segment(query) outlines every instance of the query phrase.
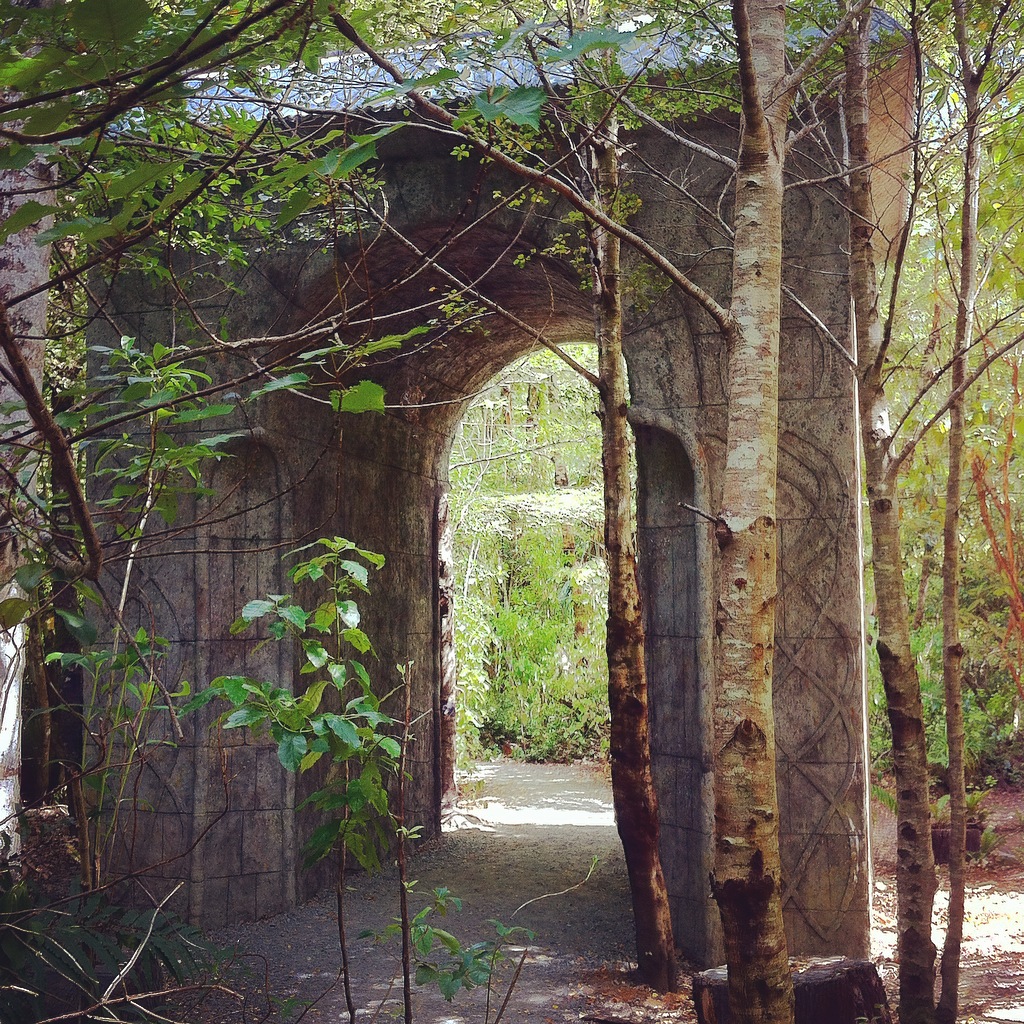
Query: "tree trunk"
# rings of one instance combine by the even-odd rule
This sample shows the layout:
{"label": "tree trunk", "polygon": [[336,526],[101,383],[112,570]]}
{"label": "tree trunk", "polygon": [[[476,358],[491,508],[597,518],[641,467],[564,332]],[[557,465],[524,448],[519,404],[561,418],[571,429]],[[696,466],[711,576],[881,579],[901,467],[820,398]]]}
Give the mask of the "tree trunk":
{"label": "tree trunk", "polygon": [[720,556],[720,591],[717,605],[715,660],[717,689],[714,713],[716,855],[712,890],[719,906],[729,978],[730,1009],[734,1022],[788,1022],[793,1020],[793,990],[783,923],[772,683],[777,585],[776,485],[778,442],[778,388],[784,147],[789,95],[774,95],[784,78],[784,7],[771,2],[734,0],[733,20],[737,35],[742,96],[742,125],[737,167],[729,367],[728,431],[721,511],[715,528]]}
{"label": "tree trunk", "polygon": [[[46,324],[45,292],[20,302],[16,297],[46,281],[49,273],[49,247],[36,245],[37,234],[50,224],[46,221],[12,235],[0,247],[0,321],[4,334],[16,346],[36,383],[41,385]],[[11,841],[10,853],[17,852],[19,842],[14,814],[20,799],[19,780],[21,754],[21,695],[24,664],[25,630],[23,622],[0,631],[0,834]],[[0,602],[24,597],[13,576],[23,557],[19,547],[21,513],[25,510],[35,471],[34,456],[27,431],[29,416],[24,410],[0,417],[6,480],[20,480],[23,490],[8,486],[0,511]],[[49,184],[48,168],[36,159],[23,170],[9,170],[0,175],[0,224]],[[10,360],[0,355],[0,404],[22,402],[22,395],[10,382],[12,378]]]}
{"label": "tree trunk", "polygon": [[882,373],[885,355],[879,312],[879,296],[874,255],[870,156],[867,143],[868,113],[868,49],[871,15],[865,14],[850,38],[847,53],[847,119],[849,138],[851,228],[851,285],[853,290],[858,361],[858,400],[872,543],[872,566],[876,596],[878,631],[877,647],[892,732],[897,795],[898,854],[897,869],[898,956],[900,975],[900,1017],[902,1024],[925,1024],[934,1018],[934,948],[931,936],[931,917],[936,883],[931,841],[927,762],[920,683],[910,644],[910,616],[905,586],[900,538],[897,474],[891,455],[892,436]]}
{"label": "tree trunk", "polygon": [[964,766],[964,719],[962,697],[962,647],[959,625],[960,543],[960,514],[964,440],[964,395],[958,392],[965,378],[967,352],[971,344],[975,301],[978,285],[976,244],[977,240],[981,150],[980,141],[979,77],[976,73],[968,41],[968,18],[965,0],[954,0],[953,9],[966,109],[963,199],[961,214],[960,272],[955,337],[951,379],[950,427],[948,437],[949,458],[946,497],[942,575],[943,587],[943,671],[948,759],[948,778],[950,816],[949,897],[948,920],[941,961],[941,992],[936,1015],[939,1024],[954,1024],[957,1018],[961,947],[963,930],[967,815]]}
{"label": "tree trunk", "polygon": [[[635,550],[629,458],[630,442],[627,420],[628,394],[623,356],[619,239],[596,226],[592,228],[595,326],[599,352],[606,553],[609,578],[606,645],[611,726],[610,750],[613,796],[618,831],[623,845],[631,889],[640,978],[661,993],[677,989],[677,966],[668,898],[659,852],[660,824],[650,756],[645,641]],[[592,166],[599,202],[608,207],[616,202],[618,187],[617,129],[613,118],[607,119],[600,137],[592,141]]]}

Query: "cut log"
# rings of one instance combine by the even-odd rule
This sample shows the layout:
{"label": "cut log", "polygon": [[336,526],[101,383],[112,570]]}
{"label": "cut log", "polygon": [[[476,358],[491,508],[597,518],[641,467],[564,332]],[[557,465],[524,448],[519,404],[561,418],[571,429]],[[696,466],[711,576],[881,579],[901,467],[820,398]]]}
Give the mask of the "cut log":
{"label": "cut log", "polygon": [[[892,1024],[892,1018],[883,986],[875,966],[871,961],[839,958],[793,961],[796,1024],[881,1024]],[[698,1024],[731,1024],[728,1000],[726,967],[719,967],[696,974],[693,981],[693,997]]]}
{"label": "cut log", "polygon": [[[933,824],[931,830],[933,854],[934,859],[937,864],[948,864],[950,859],[951,841],[951,829],[949,825]],[[966,850],[968,854],[980,852],[981,844],[982,827],[975,823],[968,823],[966,829]]]}

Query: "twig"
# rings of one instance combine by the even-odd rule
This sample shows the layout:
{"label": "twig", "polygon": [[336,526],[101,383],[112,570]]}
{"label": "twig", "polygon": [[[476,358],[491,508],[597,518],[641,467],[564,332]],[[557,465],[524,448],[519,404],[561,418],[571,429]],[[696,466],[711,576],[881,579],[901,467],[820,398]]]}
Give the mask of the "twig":
{"label": "twig", "polygon": [[515,917],[518,913],[526,907],[532,904],[548,898],[556,897],[566,895],[577,890],[589,881],[598,864],[598,858],[595,856],[585,877],[577,883],[567,888],[557,892],[543,894],[527,901],[522,904],[510,915],[510,919]]}
{"label": "twig", "polygon": [[411,685],[408,675],[409,664],[402,673],[405,692],[405,711],[399,759],[397,825],[400,910],[402,941],[403,993],[404,1000],[405,1024],[413,1024],[413,1014],[411,984],[411,931],[408,904],[405,817],[405,770],[411,720]]}
{"label": "twig", "polygon": [[510,980],[502,1003],[494,1019],[493,1024],[499,1024],[504,1014],[512,994],[520,976],[529,950],[525,947],[518,964],[514,973]]}
{"label": "twig", "polygon": [[112,981],[105,991],[102,998],[104,1002],[109,1000],[117,986],[123,982],[136,964],[151,936],[160,913],[163,908],[177,893],[185,883],[180,881],[154,909],[151,920],[144,936],[134,952]]}

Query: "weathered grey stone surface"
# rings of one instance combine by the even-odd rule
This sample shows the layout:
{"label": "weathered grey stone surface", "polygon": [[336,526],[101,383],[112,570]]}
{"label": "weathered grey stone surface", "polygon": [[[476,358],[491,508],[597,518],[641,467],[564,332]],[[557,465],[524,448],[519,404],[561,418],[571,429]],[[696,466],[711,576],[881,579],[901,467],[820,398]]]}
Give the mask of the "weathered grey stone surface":
{"label": "weathered grey stone surface", "polygon": [[[474,392],[534,342],[498,317],[486,316],[469,330],[438,331],[382,358],[369,372],[387,388],[388,414],[336,418],[328,406],[284,391],[270,396],[234,424],[245,433],[209,480],[215,496],[196,502],[196,528],[180,531],[148,560],[137,617],[154,620],[174,642],[170,674],[202,683],[222,673],[244,672],[298,685],[297,668],[280,644],[254,651],[250,639],[229,636],[229,624],[251,598],[288,589],[279,556],[321,535],[342,535],[388,558],[364,604],[364,625],[380,654],[373,673],[382,693],[397,687],[396,664],[410,662],[416,730],[407,805],[427,836],[440,829],[443,625],[438,524],[453,430]],[[817,319],[785,300],[781,408],[779,614],[775,677],[787,921],[793,953],[864,955],[868,947],[868,886],[859,532],[854,380],[848,357],[847,219],[834,185],[789,189],[785,246],[787,284]],[[629,296],[627,347],[639,468],[639,531],[649,639],[652,733],[663,824],[662,845],[680,946],[706,964],[720,959],[717,913],[709,895],[713,822],[711,731],[714,558],[709,519],[716,513],[723,460],[728,389],[725,347],[706,314],[646,274]],[[189,283],[195,308],[226,325],[231,339],[302,331],[333,314],[343,334],[377,336],[423,321],[453,282],[415,254],[426,250],[457,279],[478,280],[479,290],[555,341],[581,341],[593,336],[590,304],[569,261],[539,254],[565,225],[563,207],[552,199],[495,211],[492,196],[516,185],[473,160],[452,160],[449,142],[411,126],[380,146],[388,222],[414,246],[365,226],[374,243],[362,253],[349,238],[331,248],[315,226],[275,251],[262,251],[229,291],[208,280]],[[284,774],[270,745],[232,733],[210,738],[208,717],[191,725],[187,744],[158,751],[142,783],[148,800],[125,835],[124,858],[186,882],[185,910],[208,925],[276,913],[324,882],[322,873],[303,874],[297,850],[313,824],[296,806],[311,784]],[[633,227],[723,300],[729,299],[730,239],[707,212],[730,200],[729,169],[651,133],[639,140],[644,158],[686,189],[692,199],[643,173],[631,181],[642,203]],[[117,331],[150,341],[172,333],[167,297],[121,279],[107,307]],[[707,120],[694,128],[705,146],[734,149],[735,125]],[[828,156],[812,148],[793,165],[793,177],[822,177]],[[243,359],[225,355],[216,370],[226,376],[249,368]],[[189,256],[182,253],[179,272],[188,284]]]}

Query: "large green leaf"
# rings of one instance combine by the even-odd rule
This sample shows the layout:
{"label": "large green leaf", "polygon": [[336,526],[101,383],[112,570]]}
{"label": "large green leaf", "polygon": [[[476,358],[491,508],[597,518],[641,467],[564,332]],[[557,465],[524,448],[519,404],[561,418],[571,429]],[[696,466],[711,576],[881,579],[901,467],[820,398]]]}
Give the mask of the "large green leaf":
{"label": "large green leaf", "polygon": [[273,611],[276,607],[275,602],[261,599],[255,599],[248,602],[242,609],[241,618],[247,623],[259,618]]}
{"label": "large green leaf", "polygon": [[119,46],[135,37],[150,19],[152,12],[146,0],[80,0],[71,9],[70,19],[73,26],[84,39],[98,43],[108,43]]}
{"label": "large green leaf", "polygon": [[293,372],[282,377],[273,379],[266,384],[251,393],[250,398],[256,398],[274,391],[300,387],[309,382],[311,376],[303,372]]}
{"label": "large green leaf", "polygon": [[97,635],[96,626],[87,618],[73,611],[62,609],[56,609],[56,614],[61,617],[74,637],[83,645],[88,646],[95,642]]}
{"label": "large green leaf", "polygon": [[344,391],[341,397],[340,408],[341,412],[352,413],[374,412],[383,413],[385,392],[383,386],[368,380],[363,380]]}
{"label": "large green leaf", "polygon": [[232,713],[224,722],[224,728],[229,729],[246,727],[254,725],[263,721],[267,716],[266,712],[252,705],[247,705]]}
{"label": "large green leaf", "polygon": [[27,600],[17,597],[11,597],[0,602],[0,629],[10,630],[26,618],[31,608],[30,604]]}
{"label": "large green leaf", "polygon": [[328,713],[323,716],[324,722],[335,736],[350,748],[359,748],[359,737],[356,728],[350,720],[334,713]]}
{"label": "large green leaf", "polygon": [[179,172],[184,165],[179,161],[171,161],[165,163],[155,162],[143,164],[109,179],[104,185],[104,190],[108,198],[115,200],[121,200],[131,195],[140,189],[159,180],[171,180],[174,174]]}
{"label": "large green leaf", "polygon": [[541,55],[542,62],[549,63],[573,60],[595,50],[619,48],[634,38],[632,33],[622,32],[615,29],[598,27],[580,32],[575,34],[562,46],[545,51]]}
{"label": "large green leaf", "polygon": [[306,189],[296,189],[289,197],[282,206],[277,218],[277,227],[283,227],[290,223],[302,214],[312,205],[316,197]]}
{"label": "large green leaf", "polygon": [[8,61],[0,57],[0,86],[5,86],[19,91],[36,85],[46,73],[69,61],[73,55],[62,47],[49,47],[45,46],[31,56],[18,58]]}
{"label": "large green leaf", "polygon": [[15,579],[22,588],[27,591],[31,591],[39,584],[46,574],[46,568],[42,565],[37,563],[22,566],[15,573]]}
{"label": "large green leaf", "polygon": [[49,214],[53,213],[56,207],[30,200],[23,204],[0,225],[0,243],[4,242],[12,235],[16,234],[22,230],[37,223]]}
{"label": "large green leaf", "polygon": [[31,112],[24,125],[24,132],[31,136],[43,136],[60,128],[78,105],[76,101],[66,100],[33,107]]}
{"label": "large green leaf", "polygon": [[482,95],[475,97],[472,108],[479,112],[487,122],[493,122],[505,117],[517,125],[539,129],[541,112],[548,98],[543,89],[536,87],[519,87],[503,93],[497,92],[487,99]]}
{"label": "large green leaf", "polygon": [[297,772],[307,751],[308,742],[305,736],[297,733],[285,732],[280,739],[278,746],[278,754],[281,764],[289,771]]}
{"label": "large green leaf", "polygon": [[248,677],[240,676],[230,676],[228,677],[222,677],[216,681],[223,690],[225,697],[236,707],[242,704],[245,699],[248,692],[246,685],[249,681]]}

